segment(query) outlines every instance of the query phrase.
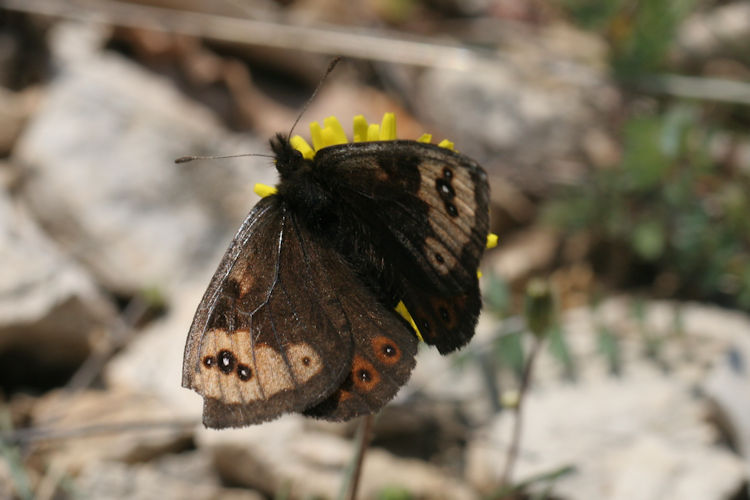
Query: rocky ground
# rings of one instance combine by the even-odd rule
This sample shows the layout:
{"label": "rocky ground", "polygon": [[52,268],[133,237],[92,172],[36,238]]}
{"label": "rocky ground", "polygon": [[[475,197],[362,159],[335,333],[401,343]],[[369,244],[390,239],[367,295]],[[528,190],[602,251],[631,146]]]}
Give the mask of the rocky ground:
{"label": "rocky ground", "polygon": [[[250,76],[230,63],[218,61],[186,41],[135,31],[119,35],[107,26],[78,21],[48,21],[44,34],[51,77],[33,86],[0,92],[0,276],[0,452],[0,498],[232,498],[336,498],[353,454],[354,423],[327,424],[292,415],[252,428],[216,431],[200,426],[201,397],[180,387],[184,341],[197,304],[231,236],[256,200],[253,183],[276,183],[269,159],[260,157],[174,165],[174,158],[187,154],[267,153],[265,137],[292,124],[299,106],[282,104],[252,90]],[[561,362],[559,345],[541,351],[524,409],[522,441],[512,481],[527,485],[517,498],[672,500],[746,499],[750,471],[750,317],[710,305],[616,295],[593,308],[580,299],[593,280],[586,268],[554,274],[564,293],[560,327],[567,350]],[[556,233],[536,226],[503,236],[534,218],[537,198],[553,187],[581,180],[590,164],[605,169],[619,155],[616,143],[602,123],[618,112],[621,97],[605,75],[600,42],[588,35],[557,26],[535,33],[536,45],[524,44],[527,34],[505,31],[507,53],[471,72],[435,67],[390,75],[416,97],[408,113],[389,95],[358,84],[351,68],[331,77],[302,120],[363,113],[376,119],[385,109],[404,111],[399,136],[416,137],[432,124],[487,167],[491,178],[494,228],[502,244],[487,255],[482,272],[500,276],[513,285],[548,266],[560,249]],[[421,348],[413,378],[377,419],[361,477],[361,498],[485,498],[498,490],[508,450],[515,414],[497,402],[512,406],[517,382],[511,370],[492,361],[498,342],[520,321],[516,316],[501,320],[487,309],[472,344],[458,355],[442,357],[434,350]],[[158,56],[190,53],[194,65],[180,74],[219,74],[240,109],[236,121],[254,124],[253,133],[230,130],[208,96],[211,78],[182,92]],[[149,67],[112,48],[111,40],[136,40]],[[320,75],[327,57],[312,65]]]}

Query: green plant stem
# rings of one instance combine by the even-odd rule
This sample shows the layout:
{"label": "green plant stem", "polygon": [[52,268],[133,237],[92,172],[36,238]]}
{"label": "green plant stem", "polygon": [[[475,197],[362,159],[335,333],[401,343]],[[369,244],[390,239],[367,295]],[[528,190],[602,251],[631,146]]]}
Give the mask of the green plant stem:
{"label": "green plant stem", "polygon": [[519,389],[518,402],[514,409],[514,421],[511,444],[508,450],[505,464],[505,468],[501,477],[501,486],[509,485],[515,463],[517,458],[522,430],[522,413],[524,400],[530,384],[534,362],[537,357],[542,342],[534,336],[533,345],[524,369]]}

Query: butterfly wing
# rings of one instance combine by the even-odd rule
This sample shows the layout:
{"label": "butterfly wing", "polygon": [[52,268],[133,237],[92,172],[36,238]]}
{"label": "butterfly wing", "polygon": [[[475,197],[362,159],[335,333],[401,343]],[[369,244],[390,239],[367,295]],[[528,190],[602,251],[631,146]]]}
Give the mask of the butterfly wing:
{"label": "butterfly wing", "polygon": [[308,409],[304,413],[309,416],[335,421],[341,421],[376,412],[395,396],[398,391],[407,381],[414,366],[418,341],[408,325],[391,311],[380,304],[370,291],[361,284],[344,288],[347,292],[340,297],[342,309],[345,313],[353,332],[355,349],[348,374],[339,388],[321,403]]}
{"label": "butterfly wing", "polygon": [[464,156],[434,145],[410,141],[388,141],[347,144],[322,149],[315,154],[315,170],[332,195],[346,207],[342,210],[370,230],[359,239],[371,242],[373,249],[359,250],[357,255],[381,255],[386,264],[371,263],[369,271],[380,275],[379,286],[392,281],[391,289],[406,305],[426,342],[435,345],[441,353],[450,352],[465,344],[473,335],[481,304],[476,272],[484,249],[489,227],[489,188],[485,171],[477,163]]}
{"label": "butterfly wing", "polygon": [[[194,389],[204,397],[204,424],[217,428],[248,425],[272,419],[286,412],[305,410],[332,396],[356,372],[362,378],[395,378],[403,385],[413,365],[413,349],[399,340],[393,342],[402,354],[395,367],[385,364],[382,374],[378,364],[361,364],[375,344],[362,341],[370,336],[357,333],[362,329],[370,329],[376,338],[378,327],[399,328],[408,335],[408,330],[400,323],[378,322],[378,317],[388,315],[384,309],[370,309],[376,301],[356,279],[348,266],[336,252],[318,240],[297,222],[294,215],[279,197],[271,196],[260,201],[249,215],[227,251],[199,306],[188,336],[183,367],[183,386]],[[375,397],[386,384],[360,384],[358,388]],[[328,418],[340,419],[339,405],[329,406]],[[389,391],[388,400],[397,391]]]}
{"label": "butterfly wing", "polygon": [[310,248],[295,229],[289,211],[277,197],[269,197],[260,201],[249,215],[226,253],[199,306],[188,336],[183,367],[183,386],[194,389],[204,397],[204,423],[210,427],[240,426],[266,421],[286,412],[303,410],[327,397],[343,381],[352,357],[353,343],[345,318],[336,302],[336,292],[327,285],[326,276],[334,265],[335,256],[318,247]]}

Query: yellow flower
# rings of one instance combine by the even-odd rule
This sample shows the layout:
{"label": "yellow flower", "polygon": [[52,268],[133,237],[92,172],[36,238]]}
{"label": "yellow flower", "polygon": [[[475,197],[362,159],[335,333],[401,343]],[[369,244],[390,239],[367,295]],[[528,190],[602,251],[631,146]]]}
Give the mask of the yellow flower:
{"label": "yellow flower", "polygon": [[[322,128],[318,122],[311,122],[310,127],[312,146],[303,138],[297,134],[289,140],[293,147],[302,153],[303,157],[307,159],[313,159],[317,151],[330,146],[349,143],[349,141],[337,117],[331,116],[324,119]],[[354,116],[352,131],[352,142],[382,141],[397,140],[395,113],[389,112],[384,114],[380,124],[375,123],[369,124],[363,115]],[[425,134],[418,139],[419,142],[431,142],[430,134]],[[453,149],[453,144],[446,140],[438,144],[442,147]]]}
{"label": "yellow flower", "polygon": [[[348,139],[341,124],[335,116],[330,116],[324,119],[322,128],[318,122],[313,122],[309,125],[311,135],[312,147],[303,137],[296,135],[290,138],[290,144],[301,153],[305,159],[312,160],[316,152],[326,147],[349,143]],[[395,114],[387,111],[384,115],[380,124],[375,123],[369,124],[363,115],[354,116],[353,123],[352,143],[363,142],[396,140],[396,121]],[[255,193],[262,197],[268,196],[276,193],[276,188],[262,184],[256,184],[254,188]],[[453,143],[446,139],[437,144],[438,146],[455,151]],[[431,134],[424,134],[416,141],[430,144],[432,138]]]}

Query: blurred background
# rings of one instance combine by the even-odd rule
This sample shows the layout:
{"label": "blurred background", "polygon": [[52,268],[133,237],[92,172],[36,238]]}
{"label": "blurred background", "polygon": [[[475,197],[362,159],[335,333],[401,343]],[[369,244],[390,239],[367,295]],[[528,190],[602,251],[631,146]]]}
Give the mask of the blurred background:
{"label": "blurred background", "polygon": [[[446,357],[422,348],[412,379],[377,417],[360,482],[361,499],[748,499],[750,434],[750,3],[744,0],[373,0],[354,2],[323,0],[118,1],[0,0],[0,498],[214,499],[339,498],[351,463],[356,423],[327,424],[291,415],[258,427],[214,432],[200,426],[201,397],[179,386],[184,342],[196,306],[234,232],[257,199],[252,185],[277,182],[271,159],[256,157],[174,165],[173,159],[186,154],[268,153],[267,138],[289,129],[334,56],[345,56],[303,116],[295,132],[308,137],[307,123],[336,114],[347,129],[356,113],[378,122],[385,111],[396,112],[399,138],[448,138],[487,169],[492,189],[491,222],[500,244],[485,255],[481,279],[485,306],[475,338],[464,350]],[[521,438],[508,468],[513,436]],[[541,289],[552,296],[533,307]]]}

